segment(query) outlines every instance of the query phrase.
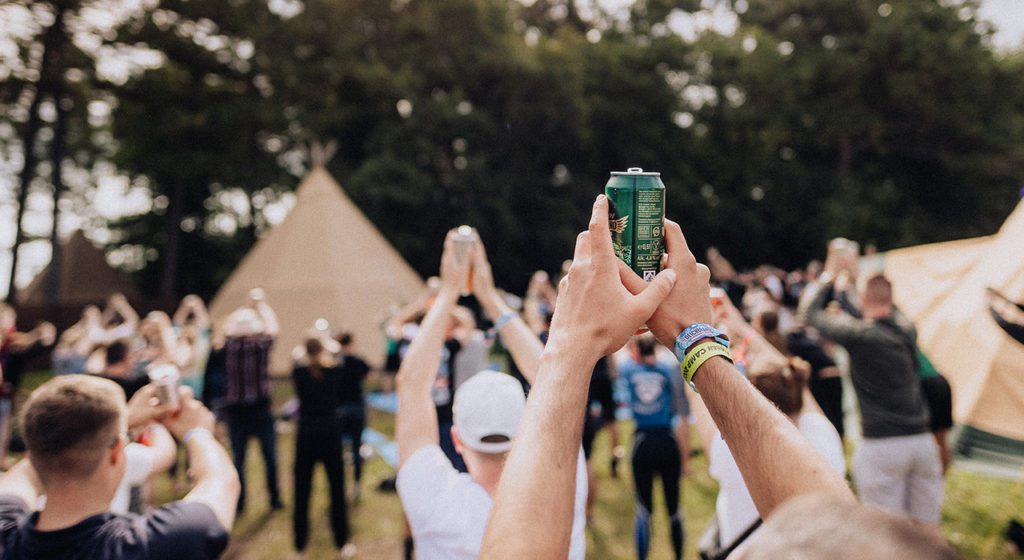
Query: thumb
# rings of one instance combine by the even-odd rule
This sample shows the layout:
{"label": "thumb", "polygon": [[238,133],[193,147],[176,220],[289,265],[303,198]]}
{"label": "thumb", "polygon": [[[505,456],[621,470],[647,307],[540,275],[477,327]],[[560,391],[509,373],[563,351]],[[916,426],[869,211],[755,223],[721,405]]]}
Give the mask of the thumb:
{"label": "thumb", "polygon": [[645,317],[651,317],[659,306],[670,293],[676,281],[676,272],[672,269],[666,269],[656,275],[653,281],[649,283],[645,289],[634,297],[637,307],[643,311]]}

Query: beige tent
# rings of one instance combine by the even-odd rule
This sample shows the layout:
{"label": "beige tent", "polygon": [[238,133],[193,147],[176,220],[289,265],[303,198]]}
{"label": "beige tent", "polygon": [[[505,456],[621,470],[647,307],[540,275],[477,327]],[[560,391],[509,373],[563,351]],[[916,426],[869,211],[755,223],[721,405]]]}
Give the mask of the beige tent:
{"label": "beige tent", "polygon": [[210,305],[211,318],[216,322],[223,320],[231,311],[244,304],[251,289],[257,287],[264,289],[266,300],[278,316],[281,331],[271,355],[271,371],[280,375],[290,370],[292,349],[301,342],[304,333],[319,317],[328,320],[332,331],[347,329],[354,333],[357,350],[374,366],[382,365],[385,347],[382,325],[390,306],[403,304],[415,298],[422,286],[422,280],[351,200],[323,167],[315,167],[296,189],[296,203],[286,218],[256,243],[218,292]]}
{"label": "beige tent", "polygon": [[884,269],[893,284],[895,302],[917,325],[920,347],[950,381],[954,399],[954,418],[958,423],[989,434],[1015,441],[1024,447],[1024,346],[1010,337],[991,319],[986,298],[986,287],[994,288],[1016,302],[1024,301],[1024,200],[1007,219],[998,234],[987,237],[927,245],[891,251],[885,255]]}
{"label": "beige tent", "polygon": [[[104,252],[87,239],[81,230],[76,230],[61,246],[61,259],[55,304],[73,306],[92,304],[102,304],[114,293],[122,293],[132,301],[137,301],[139,297],[138,291],[126,274],[108,264]],[[47,305],[47,278],[52,263],[37,274],[33,279],[19,294],[18,300],[21,305],[32,306]]]}

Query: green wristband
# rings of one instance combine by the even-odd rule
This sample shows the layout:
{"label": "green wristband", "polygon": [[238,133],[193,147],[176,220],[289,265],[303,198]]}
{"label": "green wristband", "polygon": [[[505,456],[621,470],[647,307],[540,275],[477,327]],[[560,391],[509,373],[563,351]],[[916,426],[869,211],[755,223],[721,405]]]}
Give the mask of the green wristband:
{"label": "green wristband", "polygon": [[687,382],[696,390],[692,380],[694,375],[701,365],[713,356],[721,356],[732,362],[732,358],[728,350],[728,348],[713,339],[706,339],[699,343],[688,352],[681,363],[681,372]]}

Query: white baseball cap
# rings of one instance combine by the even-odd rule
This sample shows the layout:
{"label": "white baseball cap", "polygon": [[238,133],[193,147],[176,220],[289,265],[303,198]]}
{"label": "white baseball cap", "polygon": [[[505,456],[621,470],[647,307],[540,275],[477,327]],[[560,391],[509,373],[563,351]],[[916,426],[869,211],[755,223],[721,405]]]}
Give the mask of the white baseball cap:
{"label": "white baseball cap", "polygon": [[459,437],[466,446],[483,453],[501,453],[509,450],[525,406],[525,398],[522,386],[516,379],[506,374],[491,370],[484,370],[474,375],[460,385],[455,394],[453,408],[453,418]]}

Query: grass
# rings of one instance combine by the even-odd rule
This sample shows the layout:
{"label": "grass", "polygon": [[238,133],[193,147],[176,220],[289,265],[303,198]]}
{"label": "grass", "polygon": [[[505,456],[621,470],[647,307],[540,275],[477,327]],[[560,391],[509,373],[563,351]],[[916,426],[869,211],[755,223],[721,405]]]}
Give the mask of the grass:
{"label": "grass", "polygon": [[[1021,557],[1007,550],[1002,532],[1011,517],[1024,517],[1024,481],[1010,481],[973,473],[953,465],[947,481],[942,523],[946,537],[966,559],[1009,560]],[[280,482],[286,508],[275,513],[269,510],[258,446],[252,441],[247,456],[248,508],[233,527],[231,543],[223,558],[238,560],[278,560],[292,556],[291,507],[293,436],[286,422],[278,438]],[[635,557],[632,538],[633,516],[633,496],[628,457],[620,462],[618,478],[611,478],[609,466],[611,450],[607,431],[601,431],[596,440],[593,454],[599,485],[593,525],[587,532],[587,556],[591,559],[627,559]],[[405,526],[397,493],[378,491],[380,481],[394,475],[393,469],[377,456],[364,463],[361,499],[349,509],[353,541],[358,549],[357,559],[401,559]],[[686,534],[685,559],[697,559],[696,543],[714,508],[717,485],[708,475],[706,458],[702,454],[691,458],[689,477],[684,480],[682,495]],[[333,558],[334,547],[327,514],[329,503],[326,477],[319,466],[315,472],[310,512],[311,526],[307,558],[317,560]],[[650,560],[663,560],[672,558],[667,519],[659,487],[656,483]],[[392,415],[371,409],[368,420],[371,427],[385,434],[393,434],[394,420]],[[180,496],[166,477],[161,477],[155,490],[159,500],[169,500]],[[619,425],[623,446],[629,449],[633,429],[627,421]],[[27,391],[45,379],[46,373],[27,376],[23,389]],[[278,383],[275,398],[279,403],[291,393],[289,383]],[[346,488],[351,488],[351,468]]]}

